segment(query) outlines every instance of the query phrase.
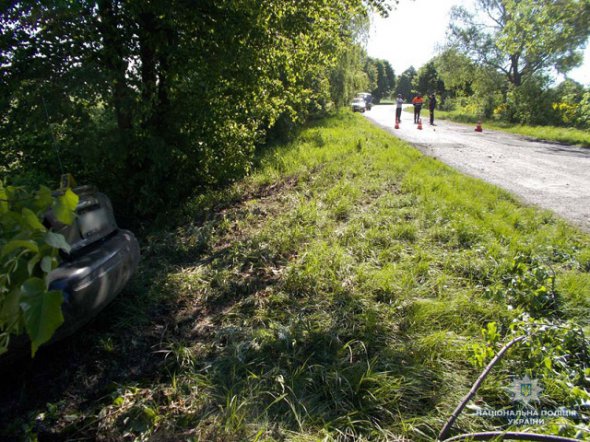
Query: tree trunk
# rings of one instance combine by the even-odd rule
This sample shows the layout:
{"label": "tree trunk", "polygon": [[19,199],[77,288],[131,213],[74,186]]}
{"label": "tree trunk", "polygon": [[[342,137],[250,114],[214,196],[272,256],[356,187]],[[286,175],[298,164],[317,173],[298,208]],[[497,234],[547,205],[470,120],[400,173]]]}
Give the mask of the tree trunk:
{"label": "tree trunk", "polygon": [[140,48],[142,91],[142,99],[146,110],[142,125],[161,135],[166,130],[169,111],[169,85],[168,81],[169,59],[172,30],[152,11],[141,13],[138,17]]}
{"label": "tree trunk", "polygon": [[117,0],[100,0],[98,3],[98,12],[100,20],[98,26],[103,42],[103,50],[102,59],[112,84],[113,104],[114,105],[118,128],[122,131],[130,130],[132,126],[131,104],[130,93],[125,76],[127,68],[127,63],[125,56],[124,41],[118,30],[118,20],[116,12],[117,4]]}
{"label": "tree trunk", "polygon": [[169,70],[170,66],[169,59],[169,52],[168,47],[170,43],[170,30],[165,30],[165,46],[162,51],[160,51],[158,59],[159,63],[158,78],[158,97],[156,110],[153,123],[156,129],[161,133],[165,131],[168,127],[170,107],[169,94]]}
{"label": "tree trunk", "polygon": [[521,85],[522,79],[522,74],[518,69],[519,59],[518,55],[514,55],[510,57],[511,59],[511,64],[510,68],[509,79],[512,84],[517,87]]}
{"label": "tree trunk", "polygon": [[153,12],[146,12],[139,15],[139,37],[140,51],[142,91],[142,99],[145,104],[150,103],[150,109],[153,105],[156,88],[156,50],[154,42],[156,31],[156,20]]}

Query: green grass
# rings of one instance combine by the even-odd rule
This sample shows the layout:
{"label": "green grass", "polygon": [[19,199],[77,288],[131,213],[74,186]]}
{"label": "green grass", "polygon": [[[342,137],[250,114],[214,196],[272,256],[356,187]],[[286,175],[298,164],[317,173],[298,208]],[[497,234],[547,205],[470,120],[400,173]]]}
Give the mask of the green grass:
{"label": "green grass", "polygon": [[555,141],[568,144],[580,145],[586,147],[590,147],[590,131],[572,128],[568,128],[549,126],[526,126],[522,125],[510,126],[499,123],[486,124],[492,129],[495,129],[539,139],[550,141]]}
{"label": "green grass", "polygon": [[[549,126],[536,126],[520,125],[490,120],[484,120],[483,123],[484,128],[502,131],[548,141],[556,141],[562,143],[576,145],[580,145],[584,147],[590,147],[590,130],[585,130],[572,128]],[[435,119],[449,120],[457,122],[475,124],[480,120],[477,116],[454,111],[442,111],[437,109],[435,112]],[[406,108],[406,111],[413,112],[412,108]]]}
{"label": "green grass", "polygon": [[[583,327],[590,325],[590,238],[548,212],[523,206],[504,190],[460,174],[370,124],[364,118],[347,112],[307,127],[292,143],[265,151],[254,174],[229,188],[196,197],[185,208],[176,225],[145,234],[141,269],[128,291],[108,310],[102,330],[86,338],[76,372],[55,395],[38,402],[10,421],[31,430],[35,417],[64,436],[135,440],[284,441],[432,440],[477,376],[493,341],[498,345],[527,312],[544,322],[572,321]],[[542,378],[547,390],[543,406],[573,404],[572,385],[587,388],[581,372],[587,365],[574,333],[558,347],[551,336],[539,346],[525,346],[510,353],[477,395],[478,406],[504,407],[511,404],[506,392],[510,375],[532,374]],[[456,425],[462,431],[491,429],[497,424],[464,413]],[[573,422],[552,420],[539,430],[574,435]],[[498,323],[499,339],[484,341],[481,331],[490,322]],[[546,295],[554,271],[556,305]],[[543,355],[550,355],[555,363],[549,371]]]}

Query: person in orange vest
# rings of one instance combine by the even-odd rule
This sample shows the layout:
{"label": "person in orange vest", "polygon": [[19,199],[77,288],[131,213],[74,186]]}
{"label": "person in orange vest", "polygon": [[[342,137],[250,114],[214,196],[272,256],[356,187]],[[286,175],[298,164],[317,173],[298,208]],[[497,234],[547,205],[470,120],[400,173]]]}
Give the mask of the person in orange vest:
{"label": "person in orange vest", "polygon": [[418,124],[420,118],[420,114],[424,100],[422,96],[422,94],[419,94],[412,99],[412,103],[414,106],[414,124]]}

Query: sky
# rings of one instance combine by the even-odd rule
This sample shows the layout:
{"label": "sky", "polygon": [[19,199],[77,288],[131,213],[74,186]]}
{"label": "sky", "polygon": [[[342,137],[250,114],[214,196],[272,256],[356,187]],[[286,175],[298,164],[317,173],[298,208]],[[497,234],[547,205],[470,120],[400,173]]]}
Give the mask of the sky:
{"label": "sky", "polygon": [[[392,11],[387,19],[377,17],[373,18],[367,46],[367,52],[370,57],[388,60],[398,76],[412,64],[417,70],[436,54],[436,45],[444,43],[446,30],[449,20],[449,11],[453,5],[461,5],[469,7],[473,0],[400,0],[397,8]],[[568,73],[569,77],[590,87],[590,43],[584,52],[584,65]]]}

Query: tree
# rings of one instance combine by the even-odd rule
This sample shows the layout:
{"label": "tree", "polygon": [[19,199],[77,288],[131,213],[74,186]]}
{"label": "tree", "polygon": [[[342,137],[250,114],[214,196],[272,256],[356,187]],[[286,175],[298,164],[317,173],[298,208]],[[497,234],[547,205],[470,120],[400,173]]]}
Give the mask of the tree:
{"label": "tree", "polygon": [[412,83],[416,74],[415,67],[411,66],[403,72],[400,76],[398,80],[397,86],[395,90],[395,94],[401,94],[406,100],[410,97],[412,93]]}
{"label": "tree", "polygon": [[376,89],[378,80],[379,74],[377,66],[377,60],[371,57],[367,57],[365,63],[364,71],[366,74],[368,81],[368,89],[372,91]]}
{"label": "tree", "polygon": [[387,60],[377,59],[367,57],[365,69],[369,82],[369,90],[370,90],[374,100],[377,104],[383,98],[387,96],[392,92],[395,85],[395,75],[393,69]]}
{"label": "tree", "polygon": [[383,70],[383,74],[381,80],[380,78],[379,87],[382,92],[382,97],[388,96],[393,92],[395,85],[395,73],[390,63],[386,60],[382,61]]}
{"label": "tree", "polygon": [[473,112],[479,115],[492,116],[494,109],[503,102],[506,82],[504,77],[493,68],[475,63],[465,55],[453,48],[448,48],[432,59],[439,77],[444,83],[446,97],[443,105],[448,109],[459,108],[469,108],[469,112]]}
{"label": "tree", "polygon": [[[168,204],[192,193],[196,187],[222,183],[237,178],[250,169],[255,148],[270,138],[285,135],[312,115],[320,115],[333,106],[332,101],[343,103],[353,87],[364,84],[354,49],[359,29],[364,27],[371,8],[385,14],[393,2],[389,0],[308,0],[299,2],[204,0],[195,3],[182,0],[132,2],[128,0],[84,0],[65,2],[23,0],[18,2],[4,2],[0,8],[0,145],[0,166],[21,175],[31,171],[30,176],[57,177],[60,173],[60,157],[65,169],[76,172],[79,181],[92,182],[110,194],[115,204],[121,203],[120,216],[133,207],[132,215],[157,213]],[[341,88],[331,86],[331,82],[339,78]]]}
{"label": "tree", "polygon": [[337,106],[342,106],[348,104],[355,94],[360,91],[367,90],[369,81],[363,64],[366,59],[366,54],[363,48],[358,45],[353,45],[344,49],[340,55],[336,67],[332,70],[330,78],[331,95],[333,103]]}
{"label": "tree", "polygon": [[579,103],[581,100],[585,92],[585,89],[583,85],[573,80],[568,78],[561,82],[555,89],[556,95],[561,98],[566,100],[570,103]]}
{"label": "tree", "polygon": [[582,117],[583,109],[582,101],[587,93],[583,85],[571,79],[566,79],[554,88],[553,93],[553,101],[552,106],[559,118],[559,123],[569,125],[576,125],[582,127],[585,125]]}
{"label": "tree", "polygon": [[443,81],[448,94],[452,97],[463,96],[467,96],[473,94],[473,84],[475,73],[479,67],[466,56],[453,48],[445,50],[435,57],[432,61],[441,80]]}
{"label": "tree", "polygon": [[452,9],[449,31],[451,45],[478,63],[494,68],[505,75],[509,82],[515,86],[520,86],[524,77],[553,68],[560,72],[564,73],[581,64],[582,58],[581,48],[590,33],[590,0],[477,0],[476,12],[471,12],[462,7],[456,7]]}
{"label": "tree", "polygon": [[419,69],[412,82],[414,90],[424,95],[432,93],[436,93],[440,96],[445,90],[445,86],[438,73],[434,62],[431,60]]}

